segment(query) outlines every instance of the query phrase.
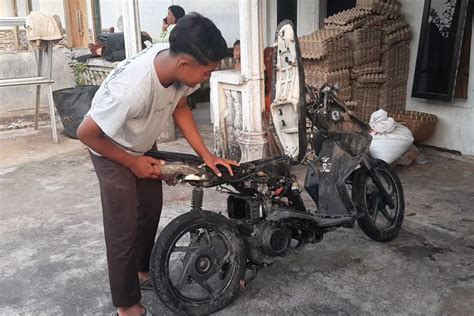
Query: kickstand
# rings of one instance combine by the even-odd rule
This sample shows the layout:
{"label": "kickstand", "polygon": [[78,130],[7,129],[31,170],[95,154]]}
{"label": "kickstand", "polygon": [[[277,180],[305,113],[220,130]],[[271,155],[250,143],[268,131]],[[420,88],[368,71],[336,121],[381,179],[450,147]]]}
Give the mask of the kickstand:
{"label": "kickstand", "polygon": [[248,264],[246,268],[252,272],[248,278],[245,278],[248,274],[246,272],[244,278],[244,279],[240,281],[240,288],[244,289],[249,283],[255,279],[258,273],[258,269],[259,270],[264,266],[263,264],[259,265],[255,264]]}

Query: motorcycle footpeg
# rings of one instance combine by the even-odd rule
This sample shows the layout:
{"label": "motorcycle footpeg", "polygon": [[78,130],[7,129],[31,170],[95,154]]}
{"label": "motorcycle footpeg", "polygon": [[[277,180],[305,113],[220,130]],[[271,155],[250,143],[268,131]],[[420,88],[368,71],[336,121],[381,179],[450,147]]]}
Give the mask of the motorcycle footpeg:
{"label": "motorcycle footpeg", "polygon": [[244,288],[252,281],[257,277],[258,271],[259,269],[263,268],[264,265],[253,265],[253,264],[247,266],[247,270],[249,270],[251,271],[251,275],[248,277],[247,278],[247,273],[245,273],[244,277],[245,278],[240,281],[240,287],[243,288]]}
{"label": "motorcycle footpeg", "polygon": [[355,222],[354,220],[349,222],[348,222],[343,225],[342,228],[346,228],[350,229],[355,227]]}

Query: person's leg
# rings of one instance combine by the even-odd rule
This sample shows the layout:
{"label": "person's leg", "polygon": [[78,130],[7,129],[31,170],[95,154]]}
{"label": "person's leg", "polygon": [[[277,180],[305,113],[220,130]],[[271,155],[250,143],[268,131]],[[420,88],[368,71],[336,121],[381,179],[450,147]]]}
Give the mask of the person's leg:
{"label": "person's leg", "polygon": [[137,179],[138,211],[138,227],[135,252],[136,264],[139,274],[140,279],[144,280],[149,278],[149,266],[150,258],[161,214],[162,206],[162,183],[160,180],[146,179]]}
{"label": "person's leg", "polygon": [[131,307],[138,304],[141,298],[141,294],[135,260],[135,251],[137,231],[137,195],[136,186],[137,180],[133,173],[127,168],[108,159],[91,154],[92,159],[99,181],[103,212],[104,229],[110,285],[113,304],[117,307]]}

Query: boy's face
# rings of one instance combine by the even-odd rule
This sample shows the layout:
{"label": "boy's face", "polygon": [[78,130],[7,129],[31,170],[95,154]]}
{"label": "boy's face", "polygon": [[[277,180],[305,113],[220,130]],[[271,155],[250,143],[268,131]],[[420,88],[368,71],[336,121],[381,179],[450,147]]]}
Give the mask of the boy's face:
{"label": "boy's face", "polygon": [[209,79],[210,76],[213,71],[216,70],[219,64],[218,62],[209,63],[208,65],[202,65],[198,63],[195,59],[190,56],[186,56],[178,62],[178,80],[189,87],[193,87],[204,82]]}

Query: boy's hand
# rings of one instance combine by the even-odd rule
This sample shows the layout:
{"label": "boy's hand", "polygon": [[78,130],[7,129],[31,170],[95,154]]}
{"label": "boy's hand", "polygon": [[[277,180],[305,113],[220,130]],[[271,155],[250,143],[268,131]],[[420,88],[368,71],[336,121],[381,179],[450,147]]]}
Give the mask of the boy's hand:
{"label": "boy's hand", "polygon": [[224,159],[216,156],[212,154],[209,154],[208,156],[202,157],[205,163],[217,176],[221,177],[222,175],[218,168],[217,169],[217,165],[221,165],[227,168],[231,176],[233,176],[232,166],[237,166],[241,165],[237,162],[233,160]]}
{"label": "boy's hand", "polygon": [[169,27],[169,25],[166,20],[167,19],[163,19],[162,26],[162,32],[163,32],[167,31],[168,27]]}
{"label": "boy's hand", "polygon": [[145,178],[160,179],[160,166],[165,164],[165,161],[157,159],[147,156],[140,156],[134,158],[133,162],[129,167],[134,174],[139,178]]}

